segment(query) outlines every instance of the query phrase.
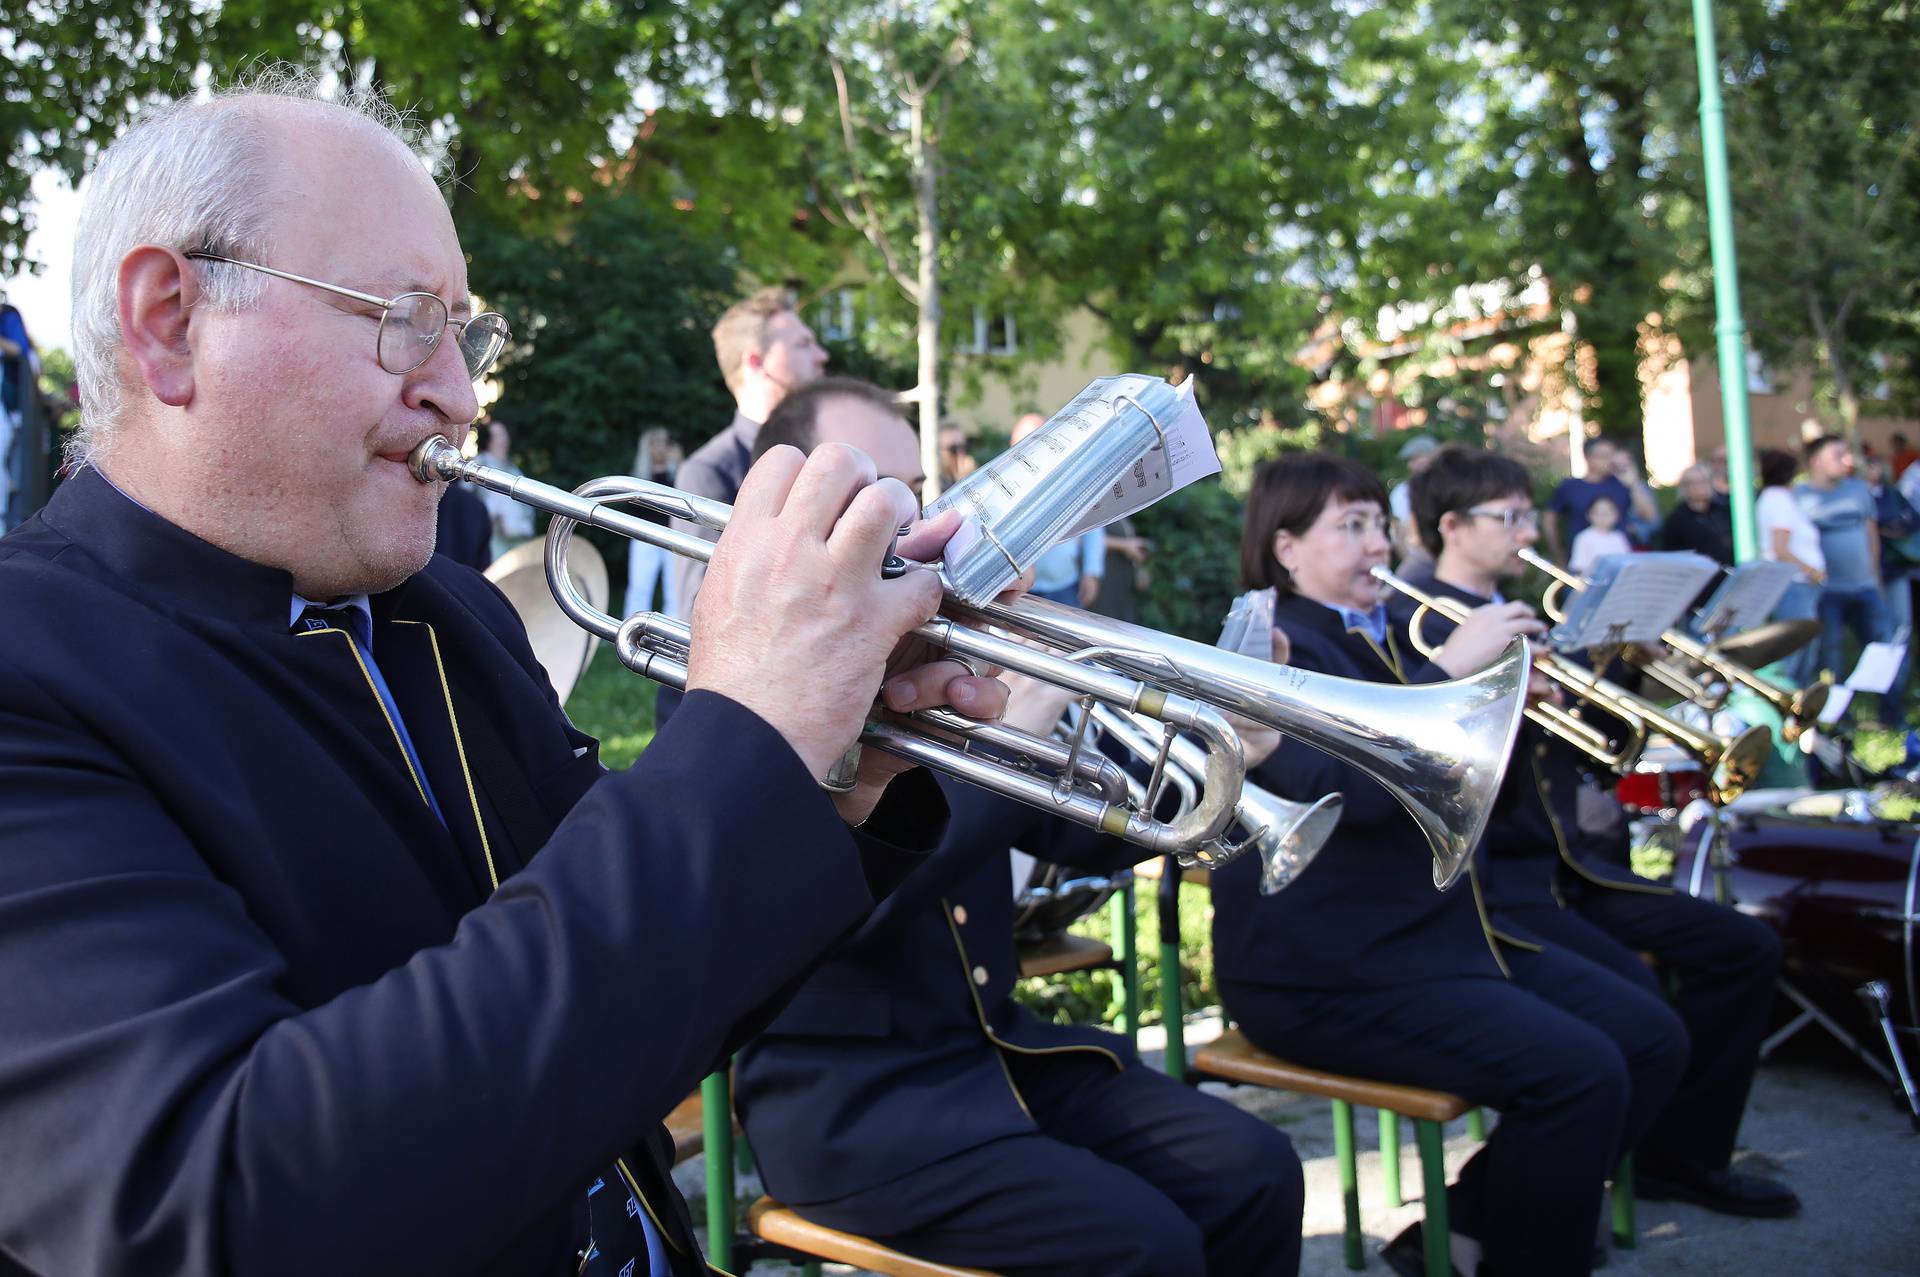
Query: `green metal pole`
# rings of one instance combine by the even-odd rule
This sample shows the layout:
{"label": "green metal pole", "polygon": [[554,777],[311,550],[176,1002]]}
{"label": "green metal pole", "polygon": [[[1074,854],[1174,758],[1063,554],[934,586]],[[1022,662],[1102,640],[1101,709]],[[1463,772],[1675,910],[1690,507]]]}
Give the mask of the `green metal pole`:
{"label": "green metal pole", "polygon": [[1345,1262],[1348,1269],[1358,1271],[1364,1267],[1365,1261],[1359,1214],[1357,1183],[1357,1153],[1355,1147],[1353,1111],[1349,1101],[1334,1099],[1332,1103],[1335,1133],[1336,1153],[1343,1201],[1344,1221],[1343,1237]]}
{"label": "green metal pole", "polygon": [[1717,350],[1721,388],[1736,561],[1744,563],[1758,556],[1754,510],[1755,493],[1753,455],[1745,375],[1745,329],[1739,292],[1725,133],[1725,118],[1711,0],[1692,0],[1700,93],[1700,113],[1711,254],[1715,288]]}
{"label": "green metal pole", "polygon": [[1111,900],[1111,930],[1115,937],[1115,958],[1120,967],[1122,986],[1123,1032],[1136,1047],[1140,1023],[1139,978],[1135,918],[1135,896],[1133,884],[1130,879],[1122,890],[1115,892]]}
{"label": "green metal pole", "polygon": [[724,1065],[702,1081],[702,1095],[708,1226],[707,1256],[716,1267],[730,1271],[734,1262],[734,1168],[729,1074]]}
{"label": "green metal pole", "polygon": [[1164,1068],[1167,1075],[1178,1082],[1186,1078],[1186,1060],[1184,1038],[1184,1009],[1178,912],[1181,869],[1172,855],[1164,859],[1157,891],[1160,963],[1159,967],[1162,1019],[1165,1035]]}

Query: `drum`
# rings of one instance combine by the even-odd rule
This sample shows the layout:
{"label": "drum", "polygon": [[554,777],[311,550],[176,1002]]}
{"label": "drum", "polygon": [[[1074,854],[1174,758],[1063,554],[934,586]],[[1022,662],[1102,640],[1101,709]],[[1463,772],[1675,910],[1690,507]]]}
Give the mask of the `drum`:
{"label": "drum", "polygon": [[1018,944],[1034,943],[1064,931],[1074,923],[1092,913],[1133,880],[1133,871],[1127,868],[1108,874],[1089,874],[1058,864],[1038,860],[1016,849],[1013,853],[1014,937]]}
{"label": "drum", "polygon": [[1713,837],[1723,846],[1719,856],[1702,856],[1702,841],[1714,822],[1702,820],[1680,842],[1674,886],[1707,898],[1720,898],[1776,927],[1785,942],[1787,978],[1843,1020],[1859,1021],[1856,988],[1876,979],[1889,988],[1893,1021],[1907,1030],[1920,1030],[1920,983],[1916,979],[1916,892],[1920,887],[1920,801],[1887,787],[1880,790],[1758,790],[1730,805]]}
{"label": "drum", "polygon": [[1657,742],[1647,748],[1629,771],[1616,778],[1616,796],[1629,817],[1659,816],[1670,820],[1690,802],[1707,794],[1707,776],[1691,756],[1674,744]]}

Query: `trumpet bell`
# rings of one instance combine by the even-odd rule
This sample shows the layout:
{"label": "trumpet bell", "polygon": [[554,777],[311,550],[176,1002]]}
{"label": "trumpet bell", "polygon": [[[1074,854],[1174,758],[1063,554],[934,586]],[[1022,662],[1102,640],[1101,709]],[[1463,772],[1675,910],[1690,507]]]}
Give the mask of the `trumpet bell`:
{"label": "trumpet bell", "polygon": [[1729,740],[1713,768],[1712,781],[1715,792],[1729,801],[1752,786],[1760,777],[1772,753],[1773,741],[1771,731],[1765,725],[1752,725]]}
{"label": "trumpet bell", "polygon": [[986,604],[977,614],[1160,686],[1168,687],[1298,739],[1365,772],[1387,788],[1416,820],[1432,850],[1434,884],[1443,890],[1458,879],[1483,834],[1524,714],[1532,659],[1524,642],[1516,640],[1496,663],[1462,680],[1391,687],[1300,670],[1097,616],[1029,596],[1012,605]]}
{"label": "trumpet bell", "polygon": [[1309,803],[1292,803],[1250,785],[1243,788],[1240,806],[1243,819],[1251,818],[1261,820],[1266,826],[1248,845],[1259,855],[1262,868],[1259,890],[1262,895],[1273,895],[1291,884],[1310,865],[1341,819],[1344,801],[1340,793],[1329,794]]}

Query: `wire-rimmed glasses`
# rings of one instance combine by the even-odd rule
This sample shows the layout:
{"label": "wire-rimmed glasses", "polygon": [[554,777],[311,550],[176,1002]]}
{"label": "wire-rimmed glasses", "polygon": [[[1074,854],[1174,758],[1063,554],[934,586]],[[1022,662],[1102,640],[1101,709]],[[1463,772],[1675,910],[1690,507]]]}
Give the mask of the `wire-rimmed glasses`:
{"label": "wire-rimmed glasses", "polygon": [[486,311],[463,320],[452,319],[445,301],[430,292],[413,291],[388,299],[267,266],[207,252],[185,252],[188,259],[222,262],[334,293],[381,309],[376,355],[382,368],[398,376],[412,372],[430,359],[449,325],[459,328],[457,342],[470,378],[477,381],[490,369],[502,351],[511,331],[500,314]]}
{"label": "wire-rimmed glasses", "polygon": [[1461,512],[1469,517],[1493,519],[1501,521],[1506,532],[1510,534],[1518,528],[1533,530],[1539,526],[1539,512],[1532,506],[1517,507],[1474,507]]}

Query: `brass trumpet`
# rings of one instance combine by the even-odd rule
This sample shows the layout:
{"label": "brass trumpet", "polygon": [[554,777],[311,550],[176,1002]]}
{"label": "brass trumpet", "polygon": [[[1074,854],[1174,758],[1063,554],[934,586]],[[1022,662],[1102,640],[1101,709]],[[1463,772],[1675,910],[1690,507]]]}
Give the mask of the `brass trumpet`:
{"label": "brass trumpet", "polygon": [[[1702,764],[1709,774],[1709,788],[1716,802],[1730,801],[1757,779],[1771,751],[1771,736],[1764,727],[1752,726],[1729,740],[1695,728],[1573,661],[1547,650],[1536,655],[1537,668],[1553,682],[1623,724],[1626,734],[1620,742],[1561,706],[1545,704],[1530,706],[1526,714],[1536,724],[1612,769],[1621,769],[1637,758],[1654,730],[1668,736]],[[1464,603],[1423,590],[1379,565],[1371,570],[1377,580],[1418,603],[1409,628],[1411,642],[1429,660],[1439,650],[1425,641],[1420,631],[1424,613],[1431,611],[1459,624],[1472,610]]]}
{"label": "brass trumpet", "polygon": [[[1647,673],[1680,696],[1712,711],[1725,702],[1725,688],[1737,683],[1756,693],[1782,717],[1782,736],[1790,744],[1816,722],[1829,697],[1831,685],[1825,678],[1799,690],[1785,688],[1682,630],[1670,629],[1661,635],[1662,642],[1680,656],[1713,674],[1721,686],[1709,686],[1675,663],[1664,660],[1643,661],[1633,652],[1623,653],[1624,659],[1645,669]],[[1546,573],[1553,581],[1542,601],[1543,610],[1557,623],[1565,618],[1564,591],[1586,589],[1586,581],[1527,547],[1517,553],[1522,560]]]}
{"label": "brass trumpet", "polygon": [[[1530,659],[1523,646],[1470,679],[1384,693],[1375,685],[1275,665],[1035,599],[968,609],[949,596],[945,612],[913,632],[938,647],[1033,677],[1126,712],[1144,714],[1201,748],[1201,796],[1191,811],[1165,823],[1115,796],[1111,771],[1080,750],[950,715],[915,715],[916,721],[871,720],[860,741],[1163,854],[1192,855],[1217,843],[1233,821],[1245,778],[1240,743],[1221,711],[1230,710],[1354,763],[1381,782],[1410,809],[1436,850],[1435,883],[1445,886],[1461,871],[1486,824],[1523,707]],[[706,562],[713,544],[616,508],[623,503],[724,530],[731,506],[625,475],[594,479],[572,493],[500,469],[436,436],[413,450],[409,467],[420,482],[464,480],[555,515],[545,538],[548,580],[561,609],[586,630],[612,643],[623,665],[671,686],[684,687],[691,632],[685,623],[653,612],[615,619],[578,596],[567,570],[568,545],[578,524],[590,525]],[[1015,765],[968,751],[975,739],[1018,752]],[[1000,627],[1015,639],[963,625],[963,619]],[[1157,788],[1164,773],[1164,750],[1148,789]]]}

